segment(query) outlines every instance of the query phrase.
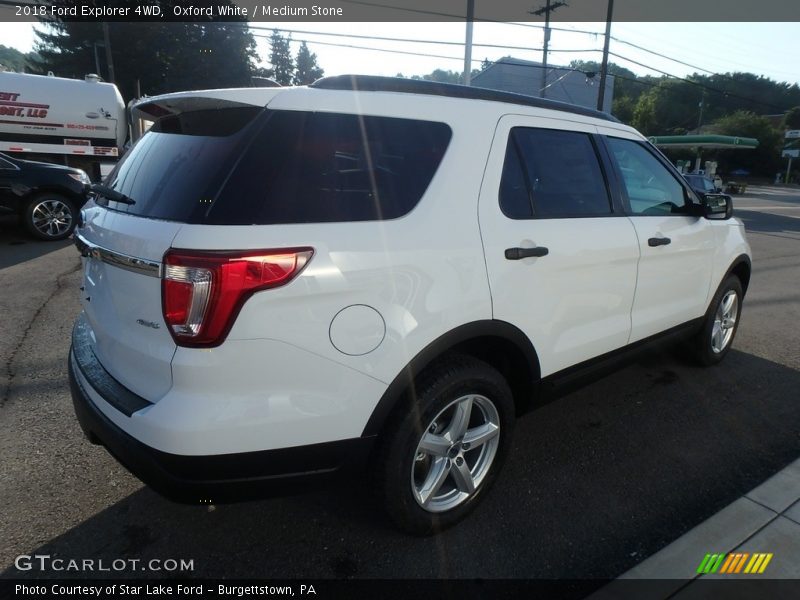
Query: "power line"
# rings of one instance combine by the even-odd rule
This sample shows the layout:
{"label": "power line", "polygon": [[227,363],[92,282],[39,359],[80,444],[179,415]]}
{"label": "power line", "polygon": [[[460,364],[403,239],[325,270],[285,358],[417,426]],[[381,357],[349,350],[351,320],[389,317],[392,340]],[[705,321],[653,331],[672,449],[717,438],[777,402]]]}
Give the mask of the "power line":
{"label": "power line", "polygon": [[[363,0],[340,0],[348,3],[413,13],[461,20],[465,18],[465,15],[409,8],[393,5],[370,2]],[[632,46],[660,57],[709,74],[727,78],[726,74],[719,73],[693,65],[647,49],[617,37],[611,37],[616,41]],[[546,26],[529,23],[508,22],[484,18],[474,18],[475,22],[497,23],[505,25],[541,29],[546,29]],[[586,34],[597,36],[602,32],[558,27],[549,27],[555,31]],[[630,61],[645,67],[649,69],[648,66]],[[773,107],[776,105],[764,104]],[[667,74],[672,77],[678,77],[673,75]]]}
{"label": "power line", "polygon": [[746,97],[706,85],[699,82],[677,76],[618,54],[609,51],[609,54],[618,58],[647,69],[654,71],[663,75],[715,93],[721,94],[726,97],[735,98],[779,110],[784,112],[785,108],[777,105]]}
{"label": "power line", "polygon": [[[370,2],[363,0],[340,0],[341,2],[404,12],[440,17],[444,17],[448,19],[464,20],[466,15],[411,8],[394,5],[385,4]],[[478,22],[493,23],[540,29],[544,29],[544,25],[537,25],[530,23],[522,23],[502,21],[493,19],[476,17],[473,21]],[[584,30],[570,29],[555,27],[550,27],[551,30],[599,35],[598,32]]]}
{"label": "power line", "polygon": [[[457,46],[463,47],[463,42],[435,40],[426,40],[368,35],[350,34],[279,28],[271,27],[260,27],[252,25],[248,28],[258,30],[275,30],[285,33],[297,33],[307,35],[313,35],[384,41]],[[540,52],[543,48],[536,48],[524,46],[516,46],[497,44],[473,43],[473,46],[491,48]],[[566,50],[549,50],[553,52],[578,53],[597,51],[596,49],[570,49]]]}
{"label": "power line", "polygon": [[[292,41],[328,46],[364,50],[404,55],[436,58],[445,60],[462,61],[464,57],[459,57],[426,53],[416,52],[359,45],[328,42],[298,38]],[[683,78],[647,65],[613,52],[609,52],[609,54],[647,69],[655,71],[663,75],[722,95],[747,101],[782,110],[779,106],[740,96],[702,84],[698,82]],[[612,75],[616,78],[651,87],[658,87],[659,83],[653,83],[618,75]],[[539,65],[522,62],[517,62],[502,58],[500,62],[514,66],[535,67]],[[562,69],[573,72],[579,72],[587,76],[594,76],[595,72],[586,71],[569,67],[558,67]],[[256,37],[270,40],[270,36],[262,34],[251,34]],[[357,36],[363,39],[382,39],[377,36]],[[405,40],[398,39],[394,41],[406,41],[420,43],[427,43],[420,40]],[[473,59],[471,63],[482,63],[482,59]],[[298,32],[301,30],[284,30],[278,29],[278,31],[293,31]],[[336,34],[345,37],[356,37],[342,34]],[[592,52],[600,52],[600,49],[593,49]],[[310,31],[306,34],[315,34]]]}
{"label": "power line", "polygon": [[[304,42],[308,44],[313,44],[329,46],[356,49],[373,51],[397,54],[436,58],[447,60],[452,60],[463,61],[463,57],[457,57],[399,50],[372,47],[356,45],[335,43],[331,42],[324,42],[313,40],[298,39],[292,41]],[[269,36],[261,34],[254,34],[252,36],[269,39]],[[473,59],[472,62],[482,62],[482,59]]]}
{"label": "power line", "polygon": [[[413,56],[417,56],[457,61],[462,61],[464,57],[459,57],[426,53],[416,52],[359,45],[328,42],[298,38],[292,41],[328,46],[363,50]],[[628,58],[617,53],[609,51],[610,55],[671,78],[726,96],[758,104],[779,110],[784,110],[782,107],[737,95],[702,84],[698,82],[683,78]],[[339,37],[356,37],[362,39],[372,39],[388,41],[400,41],[418,43],[430,43],[423,40],[415,40],[400,38],[395,38],[388,40],[379,36],[349,36],[345,34],[330,34]],[[650,87],[658,87],[658,83],[651,83],[614,74],[615,78],[633,82]],[[502,59],[503,63],[518,66],[534,67],[538,66],[520,62],[514,62]],[[299,33],[305,31],[306,35],[314,35],[318,32],[302,30],[275,29],[279,31]],[[568,67],[559,67],[559,68],[582,73],[588,76],[595,73]],[[270,36],[262,34],[252,34],[257,37],[269,40]],[[590,50],[582,50],[579,52],[600,52],[599,48]],[[482,59],[472,59],[472,63],[482,63]],[[462,45],[461,43],[447,42],[448,45]],[[577,50],[565,50],[565,52],[574,52]],[[258,28],[262,30],[270,28]]]}

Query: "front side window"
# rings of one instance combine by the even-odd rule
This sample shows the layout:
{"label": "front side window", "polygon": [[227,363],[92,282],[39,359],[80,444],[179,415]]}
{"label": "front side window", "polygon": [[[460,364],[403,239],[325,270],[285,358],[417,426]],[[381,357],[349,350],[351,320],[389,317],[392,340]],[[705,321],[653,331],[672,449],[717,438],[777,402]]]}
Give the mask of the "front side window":
{"label": "front side window", "polygon": [[607,142],[620,170],[630,206],[631,213],[635,215],[654,215],[687,214],[688,202],[684,187],[651,152],[638,142],[631,140],[609,137]]}
{"label": "front side window", "polygon": [[591,136],[582,132],[516,127],[510,133],[501,183],[500,196],[501,208],[506,216],[516,219],[535,217],[540,218],[605,216],[611,215],[611,204],[605,180]]}

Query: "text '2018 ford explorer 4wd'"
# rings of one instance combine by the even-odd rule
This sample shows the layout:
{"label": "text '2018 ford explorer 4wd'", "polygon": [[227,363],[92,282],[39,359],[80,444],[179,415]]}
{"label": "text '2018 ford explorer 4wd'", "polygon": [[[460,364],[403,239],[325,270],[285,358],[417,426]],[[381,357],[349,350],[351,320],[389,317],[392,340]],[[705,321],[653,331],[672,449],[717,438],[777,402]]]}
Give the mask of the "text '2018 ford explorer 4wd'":
{"label": "text '2018 ford explorer 4wd'", "polygon": [[457,522],[484,496],[509,449],[515,417],[535,398],[542,382],[669,333],[685,333],[703,365],[719,362],[732,345],[750,275],[750,252],[741,222],[732,218],[729,197],[697,197],[683,179],[641,135],[602,113],[522,96],[447,85],[373,77],[345,76],[324,79],[308,87],[184,92],[153,98],[139,108],[155,122],[104,182],[108,188],[84,209],[75,240],[84,258],[83,310],[75,325],[69,364],[74,405],[83,429],[148,484],[170,497],[197,502],[247,497],[370,464],[390,516],[407,531],[425,534]]}

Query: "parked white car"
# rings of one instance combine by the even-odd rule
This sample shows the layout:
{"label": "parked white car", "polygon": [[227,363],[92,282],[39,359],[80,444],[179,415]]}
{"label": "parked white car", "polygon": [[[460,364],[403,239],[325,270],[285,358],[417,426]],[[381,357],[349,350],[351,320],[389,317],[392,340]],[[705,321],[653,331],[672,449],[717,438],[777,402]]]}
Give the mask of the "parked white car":
{"label": "parked white car", "polygon": [[198,91],[159,96],[140,106],[156,123],[126,155],[106,182],[107,188],[85,207],[75,238],[84,258],[83,311],[75,324],[69,367],[75,409],[84,431],[148,484],[170,497],[192,502],[215,502],[253,496],[370,467],[391,518],[403,529],[420,534],[437,531],[462,519],[490,487],[510,447],[515,418],[535,402],[544,383],[556,382],[657,339],[687,337],[700,363],[715,364],[731,349],[750,276],[750,251],[741,221],[731,217],[731,199],[712,195],[700,200],[666,159],[637,132],[603,113],[515,94],[392,78],[344,76],[323,79],[308,87]]}

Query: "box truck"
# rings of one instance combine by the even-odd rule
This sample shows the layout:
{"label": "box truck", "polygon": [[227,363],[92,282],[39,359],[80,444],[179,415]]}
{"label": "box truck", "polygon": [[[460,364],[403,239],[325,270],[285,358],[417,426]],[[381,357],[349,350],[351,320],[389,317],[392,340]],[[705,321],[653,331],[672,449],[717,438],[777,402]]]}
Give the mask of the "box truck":
{"label": "box truck", "polygon": [[110,171],[120,154],[128,132],[124,102],[116,86],[103,82],[97,75],[87,75],[83,80],[28,74],[0,72],[0,151],[19,158],[60,164],[83,169],[95,181]]}

